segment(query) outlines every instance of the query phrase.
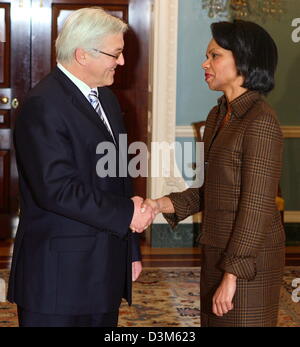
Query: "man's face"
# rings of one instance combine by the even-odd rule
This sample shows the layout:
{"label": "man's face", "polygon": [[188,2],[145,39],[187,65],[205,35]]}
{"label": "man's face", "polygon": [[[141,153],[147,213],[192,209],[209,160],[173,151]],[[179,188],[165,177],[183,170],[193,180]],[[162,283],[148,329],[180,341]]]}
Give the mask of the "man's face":
{"label": "man's face", "polygon": [[113,84],[114,80],[115,70],[118,65],[124,65],[125,63],[124,58],[122,52],[124,48],[124,41],[123,34],[122,33],[118,34],[112,34],[105,37],[102,42],[101,46],[93,47],[95,49],[118,57],[119,58],[112,57],[96,51],[87,56],[88,62],[86,66],[86,71],[89,82],[90,81],[89,85],[92,87],[96,87],[109,86]]}

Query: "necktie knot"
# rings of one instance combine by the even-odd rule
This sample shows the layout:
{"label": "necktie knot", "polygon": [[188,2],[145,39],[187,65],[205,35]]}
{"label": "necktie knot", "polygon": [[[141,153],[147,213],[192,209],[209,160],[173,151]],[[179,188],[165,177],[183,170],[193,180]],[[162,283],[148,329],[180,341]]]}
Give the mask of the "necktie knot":
{"label": "necktie knot", "polygon": [[95,110],[100,116],[101,118],[101,113],[100,102],[98,97],[98,93],[97,90],[92,89],[88,95],[88,98],[91,104]]}
{"label": "necktie knot", "polygon": [[95,98],[98,98],[98,94],[96,90],[95,89],[91,89],[90,94],[89,92],[89,97],[93,98],[97,97]]}
{"label": "necktie knot", "polygon": [[97,91],[92,89],[88,95],[88,98],[90,102],[96,111],[99,113],[100,106],[99,102],[98,95]]}

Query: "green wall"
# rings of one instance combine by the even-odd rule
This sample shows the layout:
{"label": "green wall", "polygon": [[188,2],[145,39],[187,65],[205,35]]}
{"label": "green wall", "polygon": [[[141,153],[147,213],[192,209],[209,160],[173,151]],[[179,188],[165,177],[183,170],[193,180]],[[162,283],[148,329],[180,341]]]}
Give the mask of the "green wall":
{"label": "green wall", "polygon": [[282,193],[285,199],[285,210],[296,210],[300,211],[300,159],[299,161],[300,153],[300,139],[285,139],[284,158],[284,166],[282,174],[282,181],[281,185],[282,187]]}
{"label": "green wall", "polygon": [[[279,59],[276,77],[276,87],[269,96],[268,100],[278,113],[278,117],[282,125],[300,125],[300,106],[299,102],[300,84],[300,42],[297,43],[292,40],[292,33],[298,28],[292,27],[292,23],[295,18],[300,17],[300,0],[289,0],[285,2],[285,12],[280,19],[272,19],[268,18],[265,23],[254,17],[250,17],[249,19],[261,25],[270,33],[277,45],[279,53]],[[300,32],[298,35],[300,39]]]}
{"label": "green wall", "polygon": [[209,111],[216,103],[217,98],[222,94],[209,90],[204,79],[204,72],[200,65],[205,61],[206,49],[211,38],[210,29],[210,25],[214,20],[209,19],[206,13],[202,9],[201,1],[197,0],[179,0],[178,33],[178,47],[177,70],[177,125],[189,125],[193,122],[201,120],[205,120]]}

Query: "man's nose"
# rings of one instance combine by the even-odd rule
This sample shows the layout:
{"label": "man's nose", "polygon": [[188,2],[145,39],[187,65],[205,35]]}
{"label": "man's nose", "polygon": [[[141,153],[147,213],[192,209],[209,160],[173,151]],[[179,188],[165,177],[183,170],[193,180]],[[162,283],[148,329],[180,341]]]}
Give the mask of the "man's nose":
{"label": "man's nose", "polygon": [[123,53],[121,53],[116,62],[117,62],[118,65],[124,65],[125,63],[125,61]]}

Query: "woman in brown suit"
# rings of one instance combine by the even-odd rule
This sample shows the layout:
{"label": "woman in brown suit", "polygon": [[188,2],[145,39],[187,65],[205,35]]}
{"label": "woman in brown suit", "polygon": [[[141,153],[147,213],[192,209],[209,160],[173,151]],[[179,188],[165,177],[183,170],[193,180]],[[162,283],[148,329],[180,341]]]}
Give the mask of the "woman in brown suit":
{"label": "woman in brown suit", "polygon": [[200,189],[192,188],[180,193],[174,193],[156,200],[146,200],[145,204],[150,204],[157,212],[162,212],[173,228],[178,222],[195,213],[203,210],[201,241],[203,252],[203,262],[201,272],[201,326],[276,326],[278,310],[280,288],[284,263],[285,245],[284,229],[275,202],[281,171],[283,142],[281,130],[274,111],[262,97],[274,88],[274,75],[277,63],[277,48],[269,34],[257,24],[244,21],[234,21],[233,23],[225,22],[213,23],[211,27],[213,37],[207,48],[206,61],[201,65],[205,72],[205,78],[210,90],[222,91],[224,95],[218,100],[218,105],[211,110],[207,118],[204,136],[205,150],[205,183]]}

